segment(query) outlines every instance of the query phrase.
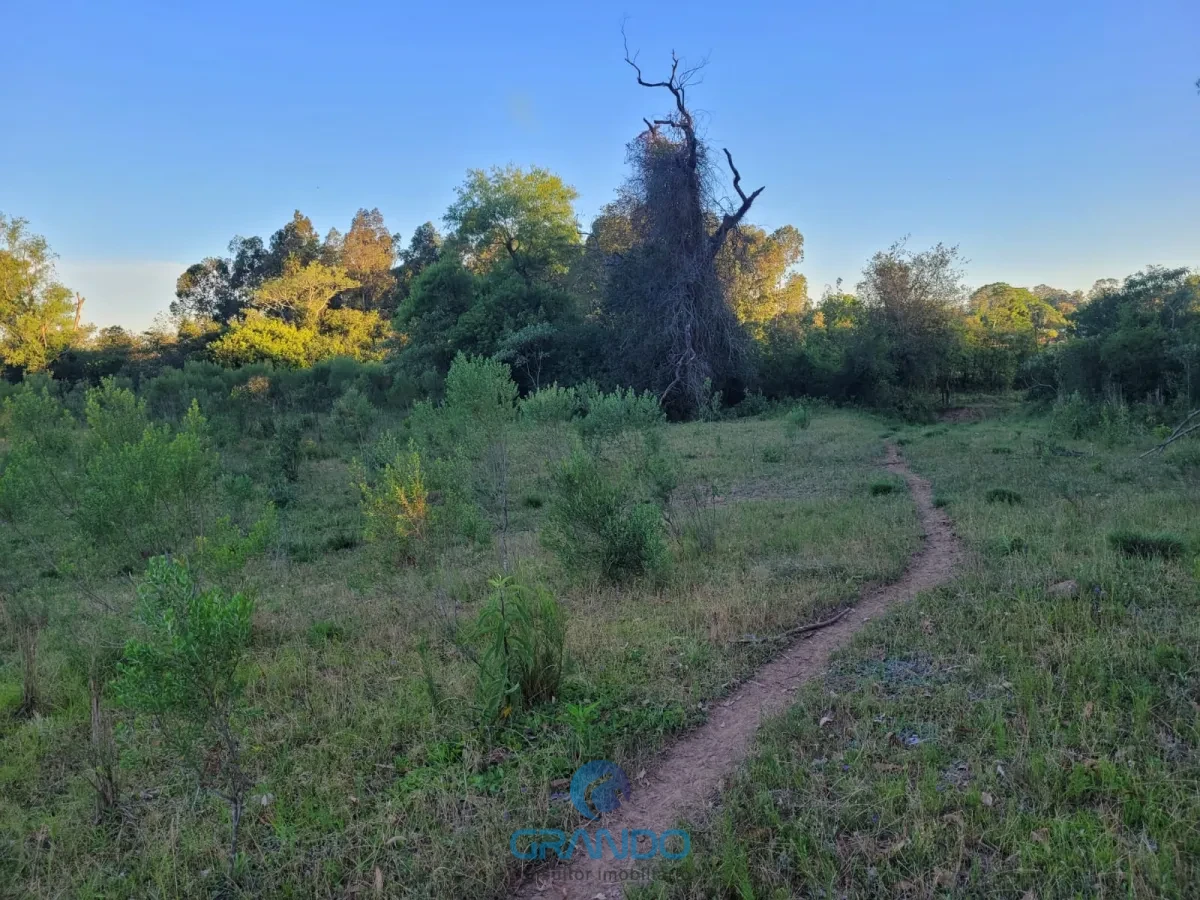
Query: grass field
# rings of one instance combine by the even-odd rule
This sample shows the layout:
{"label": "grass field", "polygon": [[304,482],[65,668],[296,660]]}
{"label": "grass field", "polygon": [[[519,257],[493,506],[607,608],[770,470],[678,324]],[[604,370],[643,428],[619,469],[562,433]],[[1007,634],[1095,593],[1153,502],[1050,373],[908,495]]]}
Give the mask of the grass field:
{"label": "grass field", "polygon": [[972,554],[956,581],[865,627],[823,680],[808,684],[791,712],[762,730],[756,755],[742,768],[713,822],[692,824],[694,853],[638,898],[935,897],[1193,897],[1200,891],[1200,634],[1196,552],[1200,535],[1200,452],[1186,444],[1140,462],[1129,445],[1107,449],[1080,441],[1064,446],[1047,433],[1046,422],[1012,413],[978,422],[899,430],[896,437],[914,469],[928,478]]}
{"label": "grass field", "polygon": [[[180,766],[151,723],[120,712],[117,723],[122,808],[119,819],[95,825],[93,790],[85,778],[89,718],[86,686],[69,658],[76,613],[61,612],[44,634],[38,666],[44,694],[43,714],[26,720],[12,715],[20,700],[20,669],[11,634],[0,638],[0,894],[73,897],[344,896],[360,890],[410,897],[499,897],[521,872],[508,847],[514,828],[575,824],[560,781],[588,758],[608,758],[636,774],[669,737],[705,719],[707,708],[769,656],[771,643],[738,642],[747,633],[768,637],[852,599],[865,583],[895,578],[920,540],[914,509],[904,491],[876,492],[886,426],[863,414],[824,410],[801,432],[774,418],[668,426],[664,439],[680,473],[670,510],[672,567],[660,577],[613,585],[562,569],[538,541],[550,487],[545,473],[562,429],[520,426],[512,440],[510,555],[552,587],[567,612],[568,674],[558,697],[495,726],[482,724],[475,705],[475,665],[443,637],[450,622],[471,622],[500,564],[496,545],[453,547],[425,566],[401,566],[362,542],[362,518],[349,460],[365,451],[310,431],[294,494],[280,512],[275,547],[232,579],[257,599],[248,675],[247,762],[254,784],[242,828],[235,887],[226,878],[229,808]],[[227,485],[249,492],[268,481],[268,443],[236,432],[220,447]],[[121,576],[102,583],[104,595],[132,604],[133,579]],[[73,610],[70,583],[56,581],[60,610]],[[28,551],[16,535],[7,535],[4,552]]]}

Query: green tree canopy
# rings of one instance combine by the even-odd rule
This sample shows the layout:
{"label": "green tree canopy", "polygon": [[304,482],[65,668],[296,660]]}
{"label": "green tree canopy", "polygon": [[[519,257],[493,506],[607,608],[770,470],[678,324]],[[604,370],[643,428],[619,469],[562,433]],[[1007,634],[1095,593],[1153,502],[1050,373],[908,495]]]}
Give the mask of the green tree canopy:
{"label": "green tree canopy", "polygon": [[394,240],[384,223],[382,215],[378,209],[360,209],[354,217],[349,231],[341,242],[340,260],[346,271],[359,285],[348,298],[350,305],[363,309],[378,309],[395,289],[396,279],[391,270],[395,261]]}
{"label": "green tree canopy", "polygon": [[717,271],[725,286],[729,300],[741,323],[752,326],[758,326],[780,315],[802,313],[808,305],[807,279],[793,269],[803,258],[803,236],[794,226],[786,225],[771,233],[752,225],[744,224],[730,234],[716,257]]}
{"label": "green tree canopy", "polygon": [[0,212],[0,360],[5,365],[36,371],[43,369],[76,340],[80,333],[78,319],[79,304],[72,297],[72,292],[55,279],[54,255],[44,237],[30,233],[26,219],[7,217]]}
{"label": "green tree canopy", "polygon": [[502,265],[509,266],[528,282],[565,274],[580,248],[581,238],[573,204],[579,194],[558,176],[542,168],[533,167],[528,170],[510,166],[489,170],[469,170],[467,180],[457,190],[457,198],[446,213],[446,221],[455,230],[454,239],[468,267],[476,273],[485,274]]}
{"label": "green tree canopy", "polygon": [[330,267],[316,261],[300,267],[293,257],[282,275],[264,282],[254,293],[253,304],[256,308],[276,315],[301,327],[312,327],[333,298],[344,291],[359,287],[359,283],[351,278],[342,267]]}

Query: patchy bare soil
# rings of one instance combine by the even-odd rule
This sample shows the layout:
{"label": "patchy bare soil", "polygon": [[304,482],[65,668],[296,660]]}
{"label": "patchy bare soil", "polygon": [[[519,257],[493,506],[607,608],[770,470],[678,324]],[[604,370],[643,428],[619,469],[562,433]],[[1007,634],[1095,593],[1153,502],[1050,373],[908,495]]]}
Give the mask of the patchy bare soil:
{"label": "patchy bare soil", "polygon": [[[717,707],[706,723],[666,749],[651,769],[634,782],[632,797],[596,824],[619,836],[620,829],[648,829],[659,832],[672,828],[681,817],[702,818],[716,799],[723,784],[747,754],[762,720],[787,709],[798,686],[823,672],[832,654],[847,643],[866,622],[886,612],[888,608],[949,580],[963,552],[947,516],[933,505],[931,484],[909,470],[895,445],[888,445],[886,469],[905,478],[915,502],[925,534],[925,545],[914,555],[904,575],[898,581],[866,591],[850,612],[829,626],[803,635],[777,658],[763,667]],[[538,871],[515,888],[513,898],[553,898],[557,900],[597,900],[621,896],[620,873],[637,865],[634,860],[590,859],[580,846],[570,863]]]}
{"label": "patchy bare soil", "polygon": [[938,421],[944,423],[966,423],[980,421],[985,418],[984,410],[978,407],[953,407],[942,410],[938,415]]}

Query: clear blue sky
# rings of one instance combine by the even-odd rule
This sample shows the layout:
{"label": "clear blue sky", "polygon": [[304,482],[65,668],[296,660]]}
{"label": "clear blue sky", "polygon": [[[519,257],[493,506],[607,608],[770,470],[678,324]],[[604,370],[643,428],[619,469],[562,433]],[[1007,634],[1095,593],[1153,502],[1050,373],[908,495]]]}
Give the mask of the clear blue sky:
{"label": "clear blue sky", "polygon": [[1193,0],[949,2],[694,2],[686,4],[576,3],[42,3],[14,0],[6,7],[0,57],[4,128],[0,141],[0,211],[29,218],[60,254],[63,280],[86,295],[91,320],[143,328],[171,300],[174,278],[185,264],[223,251],[233,234],[270,236],[299,207],[320,229],[346,228],[356,208],[379,206],[392,230],[408,235],[419,222],[440,218],[467,168],[509,163],[546,165],[577,187],[585,224],[624,177],[624,147],[644,115],[665,109],[663,96],[637,87],[622,60],[621,19],[649,75],[662,70],[672,46],[689,58],[709,57],[704,83],[691,93],[712,143],[730,147],[748,185],[767,185],[751,217],[768,228],[791,222],[805,234],[811,293],[840,276],[853,283],[870,253],[909,233],[916,247],[941,240],[962,246],[973,284],[997,280],[1087,288],[1096,277],[1121,277],[1149,263],[1200,265],[1200,5]]}

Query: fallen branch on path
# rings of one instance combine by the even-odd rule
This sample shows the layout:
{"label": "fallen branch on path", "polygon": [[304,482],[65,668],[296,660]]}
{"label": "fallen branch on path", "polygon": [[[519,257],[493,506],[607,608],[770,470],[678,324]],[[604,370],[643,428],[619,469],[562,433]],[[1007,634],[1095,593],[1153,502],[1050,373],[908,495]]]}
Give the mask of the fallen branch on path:
{"label": "fallen branch on path", "polygon": [[780,641],[789,639],[798,635],[809,633],[829,626],[834,624],[846,615],[852,607],[847,606],[834,615],[824,620],[793,628],[773,636],[761,637],[751,634],[745,635],[734,643],[743,643],[758,644],[773,641]]}

